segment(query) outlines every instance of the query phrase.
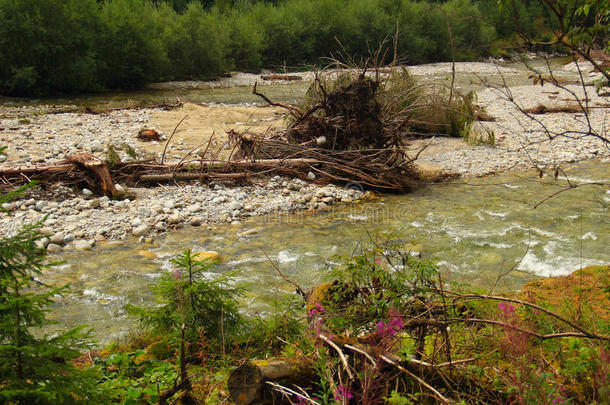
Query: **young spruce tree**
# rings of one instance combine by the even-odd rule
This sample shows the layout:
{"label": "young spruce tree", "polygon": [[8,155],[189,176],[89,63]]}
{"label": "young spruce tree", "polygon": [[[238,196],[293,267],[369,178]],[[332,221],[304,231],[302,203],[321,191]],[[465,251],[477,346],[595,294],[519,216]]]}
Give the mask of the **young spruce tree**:
{"label": "young spruce tree", "polygon": [[[41,236],[36,230],[36,224],[21,229],[15,236],[0,238],[0,404],[44,404],[104,403],[102,392],[97,392],[95,376],[92,372],[79,370],[69,361],[81,353],[77,350],[86,346],[89,340],[87,334],[83,333],[82,326],[54,336],[43,336],[40,328],[53,322],[45,317],[55,295],[60,294],[67,287],[57,288],[41,284],[36,278],[44,267],[44,250],[38,247],[36,243]],[[9,196],[0,197],[0,203],[5,202],[19,193],[13,193]]]}

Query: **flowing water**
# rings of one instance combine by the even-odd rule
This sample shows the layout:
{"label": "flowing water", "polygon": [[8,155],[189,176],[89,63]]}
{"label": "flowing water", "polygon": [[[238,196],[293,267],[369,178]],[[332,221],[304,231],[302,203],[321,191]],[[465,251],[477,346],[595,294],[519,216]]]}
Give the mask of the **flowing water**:
{"label": "flowing water", "polygon": [[[69,252],[60,257],[66,262],[47,271],[43,280],[55,284],[72,283],[69,292],[57,303],[52,315],[64,327],[85,323],[94,328],[103,343],[128,332],[135,323],[123,310],[126,303],[145,305],[153,303],[148,287],[164,272],[172,271],[171,258],[184,249],[199,251],[216,250],[225,260],[209,274],[238,270],[240,279],[250,283],[250,291],[243,301],[244,313],[264,313],[273,309],[273,299],[293,291],[293,287],[281,279],[265,258],[265,252],[278,263],[287,276],[306,288],[322,281],[338,255],[348,255],[369,244],[379,232],[393,232],[408,248],[419,250],[425,258],[437,258],[442,272],[452,281],[468,283],[478,288],[517,289],[526,281],[540,276],[563,275],[583,266],[610,262],[610,190],[608,186],[583,186],[558,194],[536,208],[532,206],[568,185],[565,180],[539,179],[535,173],[516,173],[469,180],[464,183],[427,186],[407,195],[384,195],[377,199],[346,205],[337,205],[327,212],[287,214],[256,219],[239,225],[222,225],[215,232],[189,227],[169,233],[154,246],[130,241],[121,247],[101,245],[92,252]],[[589,162],[575,165],[566,170],[572,182],[610,182],[610,163]],[[142,257],[142,249],[154,252],[158,258]]]}
{"label": "flowing water", "polygon": [[[94,329],[101,344],[130,332],[136,324],[123,310],[127,303],[146,305],[154,303],[148,287],[164,272],[172,271],[171,258],[185,249],[218,251],[225,259],[210,275],[235,269],[240,271],[240,279],[250,283],[250,291],[243,301],[244,312],[251,314],[272,311],[274,299],[285,293],[293,293],[293,287],[281,279],[265,258],[265,252],[280,265],[285,274],[305,288],[320,282],[337,261],[336,255],[348,255],[367,245],[380,233],[391,233],[427,258],[436,258],[443,274],[449,279],[486,289],[516,289],[534,277],[566,274],[582,266],[610,262],[610,220],[608,216],[610,193],[608,186],[583,186],[560,194],[534,209],[535,204],[566,186],[566,180],[538,179],[535,173],[520,173],[469,180],[465,183],[427,186],[407,195],[386,195],[376,200],[335,206],[329,212],[301,213],[261,218],[237,226],[223,225],[213,232],[190,227],[170,233],[156,241],[157,245],[143,245],[132,240],[119,247],[102,243],[92,252],[65,252],[60,258],[65,262],[48,270],[41,279],[46,282],[58,285],[70,283],[70,289],[55,305],[51,317],[59,321],[58,329],[85,323]],[[3,105],[71,104],[110,108],[139,104],[152,104],[179,99],[192,102],[243,103],[261,102],[248,87],[188,90],[153,90],[113,93],[44,100],[0,100]],[[506,75],[492,74],[482,78],[473,74],[456,74],[456,85],[465,90],[480,90],[482,79],[501,84],[503,80],[510,86],[531,84],[527,71],[517,64],[505,64],[511,68],[521,69],[521,73]],[[568,170],[572,181],[600,181],[610,184],[610,163],[591,162],[576,165]],[[307,91],[308,83],[298,82],[264,87],[264,92],[273,100],[286,103],[294,102]],[[421,77],[426,80],[451,80],[447,74]],[[551,62],[553,70],[569,60],[558,59]],[[543,68],[546,62],[534,61],[535,68]],[[154,258],[142,251],[155,252]]]}

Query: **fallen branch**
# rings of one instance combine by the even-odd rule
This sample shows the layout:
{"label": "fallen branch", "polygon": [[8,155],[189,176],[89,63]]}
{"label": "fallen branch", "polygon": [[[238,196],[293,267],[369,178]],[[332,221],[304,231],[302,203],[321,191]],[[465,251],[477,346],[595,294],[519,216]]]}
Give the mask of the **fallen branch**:
{"label": "fallen branch", "polygon": [[300,118],[302,115],[301,111],[296,108],[292,106],[273,102],[266,96],[264,94],[257,91],[257,82],[254,83],[252,95],[253,94],[260,97],[271,106],[280,107],[288,110],[294,118]]}
{"label": "fallen branch", "polygon": [[432,386],[422,379],[397,363],[385,356],[381,354],[380,359],[391,365],[392,365],[402,372],[406,374],[414,379],[433,393],[436,398],[444,404],[450,404],[453,402],[445,397]]}
{"label": "fallen branch", "polygon": [[351,371],[348,363],[344,353],[342,351],[334,342],[324,335],[322,334],[317,335],[337,352],[340,358],[344,368],[346,371],[350,380],[351,380],[355,379]]}

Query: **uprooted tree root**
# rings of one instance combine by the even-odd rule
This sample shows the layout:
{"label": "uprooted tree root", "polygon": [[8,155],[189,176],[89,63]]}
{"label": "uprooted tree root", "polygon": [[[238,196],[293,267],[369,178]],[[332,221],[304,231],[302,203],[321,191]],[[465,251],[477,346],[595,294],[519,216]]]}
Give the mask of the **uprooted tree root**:
{"label": "uprooted tree root", "polygon": [[[366,187],[389,191],[408,191],[418,183],[418,176],[411,163],[416,157],[407,156],[400,124],[386,120],[376,96],[380,83],[361,74],[345,85],[327,92],[323,86],[318,87],[323,96],[317,104],[302,112],[298,108],[274,103],[254,88],[253,93],[259,95],[270,104],[287,108],[294,120],[286,130],[269,131],[261,135],[241,134],[229,130],[229,140],[234,152],[228,160],[206,159],[189,160],[168,164],[146,161],[123,163],[112,160],[108,169],[112,179],[130,184],[186,180],[219,181],[246,181],[255,176],[266,174],[280,174],[317,182],[322,184],[335,183],[343,184],[357,182]],[[12,167],[0,168],[0,177],[7,186],[35,178],[43,181],[62,180],[73,183],[78,181],[78,174],[89,180],[93,178],[76,171],[77,167],[71,159],[59,162],[31,167]],[[103,194],[114,195],[115,191],[107,182],[95,188]]]}
{"label": "uprooted tree root", "polygon": [[292,116],[292,122],[287,129],[271,131],[262,135],[230,133],[230,140],[237,149],[236,156],[243,159],[277,159],[303,159],[310,163],[300,167],[297,176],[304,178],[311,177],[310,172],[322,181],[340,183],[357,182],[376,189],[403,191],[413,188],[419,180],[412,164],[414,159],[405,153],[404,134],[399,126],[394,125],[386,120],[377,97],[380,82],[361,74],[336,89],[327,89],[318,78],[314,84],[319,90],[319,101],[303,111],[291,106],[286,106],[273,102],[254,88],[253,93],[260,96],[271,105],[286,108]]}
{"label": "uprooted tree root", "polygon": [[[341,184],[358,183],[364,187],[385,191],[408,191],[423,182],[413,163],[425,147],[412,155],[407,154],[408,138],[440,135],[449,136],[467,136],[474,121],[485,112],[473,104],[474,94],[461,95],[451,89],[446,89],[441,86],[417,84],[405,69],[393,69],[383,74],[381,69],[372,70],[343,69],[339,71],[317,73],[303,104],[299,107],[276,103],[258,91],[255,83],[253,92],[271,105],[287,109],[292,119],[287,129],[270,129],[264,134],[239,133],[228,130],[229,146],[233,148],[228,160],[220,160],[206,149],[199,159],[189,159],[192,150],[179,163],[164,164],[165,150],[160,162],[150,161],[120,162],[115,154],[109,153],[107,170],[112,180],[131,185],[192,180],[209,181],[246,182],[257,176],[279,174],[323,184]],[[69,160],[30,167],[0,167],[0,189],[36,178],[44,183],[59,180],[70,183],[85,183],[89,188],[114,197],[115,191],[106,177],[105,184],[93,184],[98,175],[91,176],[91,167],[84,174],[74,161]],[[167,142],[171,141],[180,121]]]}

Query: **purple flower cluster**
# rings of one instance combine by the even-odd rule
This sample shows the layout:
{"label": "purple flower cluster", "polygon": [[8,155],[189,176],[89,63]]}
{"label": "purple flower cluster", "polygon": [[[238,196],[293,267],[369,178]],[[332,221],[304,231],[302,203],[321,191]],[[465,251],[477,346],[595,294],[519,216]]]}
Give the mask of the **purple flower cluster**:
{"label": "purple flower cluster", "polygon": [[172,273],[172,276],[176,278],[177,279],[181,279],[181,272],[180,270],[176,270],[176,271]]}
{"label": "purple flower cluster", "polygon": [[502,312],[504,316],[508,318],[513,316],[515,312],[515,308],[512,304],[508,304],[504,302],[499,302],[498,305],[498,309]]}
{"label": "purple flower cluster", "polygon": [[377,333],[383,337],[392,336],[398,331],[403,328],[403,323],[401,317],[395,314],[386,324],[382,321],[377,323]]}
{"label": "purple flower cluster", "polygon": [[318,303],[316,303],[314,308],[310,310],[308,314],[309,318],[313,318],[318,315],[320,315],[324,313],[324,308]]}
{"label": "purple flower cluster", "polygon": [[344,400],[348,401],[354,397],[352,393],[347,386],[343,385],[339,385],[336,390],[335,393],[335,399],[338,401]]}

